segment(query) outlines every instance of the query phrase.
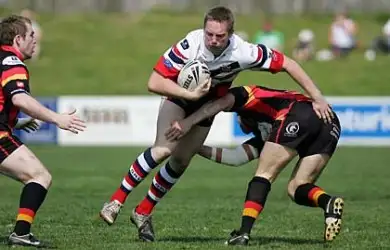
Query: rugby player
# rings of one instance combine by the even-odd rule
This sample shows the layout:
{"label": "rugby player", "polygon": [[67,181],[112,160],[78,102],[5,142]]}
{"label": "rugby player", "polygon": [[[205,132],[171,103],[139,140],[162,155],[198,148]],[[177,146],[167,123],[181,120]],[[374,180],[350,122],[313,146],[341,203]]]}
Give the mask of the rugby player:
{"label": "rugby player", "polygon": [[332,241],[340,232],[344,202],[342,198],[329,195],[321,188],[314,184],[332,156],[336,148],[341,131],[339,120],[334,112],[325,123],[317,116],[312,104],[312,99],[296,92],[271,89],[258,86],[244,86],[230,89],[228,94],[217,100],[204,105],[197,111],[181,121],[173,123],[172,127],[166,132],[167,140],[175,141],[185,135],[198,122],[214,115],[223,110],[239,113],[242,118],[251,118],[260,123],[266,122],[272,124],[272,129],[263,146],[261,141],[258,147],[262,147],[257,168],[255,175],[249,183],[242,215],[241,229],[232,232],[231,237],[226,243],[230,245],[248,245],[250,232],[256,219],[263,209],[272,184],[278,175],[293,158],[298,155],[299,159],[292,174],[287,187],[288,196],[297,204],[305,206],[323,208],[325,221],[324,241]]}
{"label": "rugby player", "polygon": [[[62,129],[77,133],[84,130],[86,124],[72,112],[67,114],[59,114],[48,109],[30,95],[29,73],[24,61],[31,58],[34,52],[35,40],[30,20],[24,17],[12,15],[3,19],[0,23],[0,63],[1,76],[0,109],[0,173],[22,182],[24,186],[20,198],[19,208],[14,229],[8,238],[9,244],[39,247],[43,245],[30,231],[31,225],[38,210],[44,200],[52,180],[50,173],[34,154],[12,133],[13,129],[37,130],[38,125],[35,119],[55,124]],[[34,119],[29,118],[17,120],[19,109]]]}
{"label": "rugby player", "polygon": [[[167,163],[157,172],[145,197],[132,212],[131,221],[136,225],[140,239],[146,241],[154,241],[154,233],[151,220],[151,214],[154,207],[173,186],[184,172],[194,154],[198,152],[209,132],[213,117],[204,120],[193,126],[187,135],[178,141],[167,141],[164,134],[173,121],[182,119],[197,110],[200,106],[208,101],[226,94],[233,81],[241,71],[248,70],[266,71],[274,73],[285,71],[304,88],[313,99],[313,104],[318,115],[324,118],[330,117],[331,112],[327,102],[311,79],[296,62],[284,55],[263,45],[255,45],[244,41],[234,33],[234,16],[228,8],[222,7],[216,7],[209,10],[204,17],[203,29],[191,31],[181,40],[166,51],[160,58],[154,68],[148,82],[148,90],[168,98],[162,100],[162,102],[158,117],[156,138],[153,146],[147,149],[139,155],[123,178],[121,184],[101,210],[100,215],[109,225],[113,224],[121,208],[130,192],[155,168],[163,161],[170,157]],[[181,68],[188,62],[195,59],[200,60],[206,63],[211,73],[211,88],[210,81],[203,82],[193,91],[189,91],[177,85],[176,80]]]}

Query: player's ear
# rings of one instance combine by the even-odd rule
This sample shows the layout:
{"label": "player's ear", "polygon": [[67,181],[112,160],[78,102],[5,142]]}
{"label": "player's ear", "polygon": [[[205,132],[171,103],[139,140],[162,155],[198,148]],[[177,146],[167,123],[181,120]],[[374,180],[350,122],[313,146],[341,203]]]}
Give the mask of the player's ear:
{"label": "player's ear", "polygon": [[21,42],[22,36],[18,34],[18,35],[15,36],[13,41],[15,45],[20,46]]}

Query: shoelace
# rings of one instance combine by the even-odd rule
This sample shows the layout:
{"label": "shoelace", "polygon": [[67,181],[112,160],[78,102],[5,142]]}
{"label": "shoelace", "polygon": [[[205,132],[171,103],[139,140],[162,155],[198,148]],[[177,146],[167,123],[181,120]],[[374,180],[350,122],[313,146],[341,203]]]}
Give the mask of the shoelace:
{"label": "shoelace", "polygon": [[115,203],[111,204],[109,207],[108,205],[108,210],[111,212],[117,212],[121,207],[121,205],[117,203]]}

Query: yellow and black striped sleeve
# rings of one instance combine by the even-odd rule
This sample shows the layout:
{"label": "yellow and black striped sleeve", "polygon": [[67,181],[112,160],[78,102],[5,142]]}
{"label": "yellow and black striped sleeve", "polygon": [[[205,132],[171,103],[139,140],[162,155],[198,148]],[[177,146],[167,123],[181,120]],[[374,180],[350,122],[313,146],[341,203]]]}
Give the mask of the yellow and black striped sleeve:
{"label": "yellow and black striped sleeve", "polygon": [[10,98],[14,95],[20,93],[25,93],[29,94],[30,93],[29,82],[29,75],[28,71],[26,67],[21,65],[9,66],[4,66],[3,64],[3,71],[1,77],[1,86],[3,90],[3,93],[6,98]]}

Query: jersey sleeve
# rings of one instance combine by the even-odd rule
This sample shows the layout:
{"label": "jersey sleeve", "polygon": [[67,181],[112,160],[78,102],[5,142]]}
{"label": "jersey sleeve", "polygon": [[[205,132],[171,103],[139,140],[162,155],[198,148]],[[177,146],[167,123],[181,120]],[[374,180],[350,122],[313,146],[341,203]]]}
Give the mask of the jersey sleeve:
{"label": "jersey sleeve", "polygon": [[19,64],[11,65],[4,65],[4,62],[2,66],[4,69],[1,76],[1,85],[3,93],[5,98],[12,98],[13,95],[21,93],[25,93],[29,94],[30,90],[29,85],[29,74],[27,69],[23,63]]}
{"label": "jersey sleeve", "polygon": [[268,71],[272,73],[276,73],[280,72],[283,68],[284,56],[284,54],[276,50],[268,48],[268,47],[262,44],[254,45],[256,44],[251,44],[249,45],[250,49],[250,57],[251,61],[249,65],[249,69],[257,71]]}
{"label": "jersey sleeve", "polygon": [[155,71],[164,77],[176,81],[179,73],[181,69],[190,59],[191,51],[195,45],[192,38],[189,33],[185,38],[181,40],[177,43],[170,47],[159,59],[154,67]]}
{"label": "jersey sleeve", "polygon": [[241,86],[239,87],[235,87],[230,89],[229,92],[231,94],[234,96],[235,102],[233,106],[230,111],[235,112],[235,111],[239,111],[239,109],[245,106],[245,105],[248,101],[250,97],[249,93],[246,88],[247,87]]}

